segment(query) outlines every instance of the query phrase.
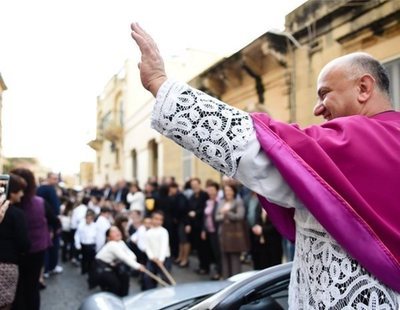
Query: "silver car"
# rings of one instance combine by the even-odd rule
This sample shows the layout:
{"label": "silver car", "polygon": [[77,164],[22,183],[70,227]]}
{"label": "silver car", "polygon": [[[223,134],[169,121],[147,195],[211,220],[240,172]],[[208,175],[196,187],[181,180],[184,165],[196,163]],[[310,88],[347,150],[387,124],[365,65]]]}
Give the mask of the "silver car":
{"label": "silver car", "polygon": [[251,276],[238,281],[207,298],[193,306],[180,309],[201,310],[262,310],[275,310],[288,309],[288,288],[292,263],[290,262],[262,270]]}
{"label": "silver car", "polygon": [[149,290],[135,295],[122,298],[110,293],[97,293],[85,299],[79,309],[84,310],[130,310],[137,309],[141,310],[180,309],[207,310],[205,309],[239,309],[243,310],[254,309],[287,309],[287,291],[290,275],[291,263],[287,263],[260,271],[248,271],[234,276],[224,281],[208,281],[180,284],[174,286]]}
{"label": "silver car", "polygon": [[248,271],[234,276],[224,281],[208,281],[180,284],[173,286],[162,288],[157,288],[142,292],[132,296],[121,298],[111,293],[104,292],[93,294],[84,300],[79,309],[82,310],[123,310],[138,309],[142,310],[173,309],[178,309],[187,308],[198,303],[204,299],[214,294],[224,288],[236,282],[253,275],[257,271]]}

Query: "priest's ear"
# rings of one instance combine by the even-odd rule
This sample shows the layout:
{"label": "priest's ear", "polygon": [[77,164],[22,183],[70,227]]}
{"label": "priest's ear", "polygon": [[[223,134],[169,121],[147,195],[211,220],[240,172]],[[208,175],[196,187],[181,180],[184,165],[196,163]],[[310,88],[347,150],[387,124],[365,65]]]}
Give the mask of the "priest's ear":
{"label": "priest's ear", "polygon": [[359,86],[358,84],[359,90],[358,99],[360,103],[366,103],[370,98],[371,97],[375,87],[377,87],[375,79],[369,74],[364,74],[360,77],[359,82]]}

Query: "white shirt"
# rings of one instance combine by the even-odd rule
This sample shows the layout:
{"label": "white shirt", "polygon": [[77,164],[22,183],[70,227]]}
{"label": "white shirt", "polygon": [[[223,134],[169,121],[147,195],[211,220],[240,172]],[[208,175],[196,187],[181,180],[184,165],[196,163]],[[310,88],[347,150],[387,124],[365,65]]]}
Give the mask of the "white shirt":
{"label": "white shirt", "polygon": [[96,221],[95,224],[96,222],[96,251],[98,252],[106,242],[106,235],[105,237],[106,232],[111,226],[111,224],[109,220],[104,216],[100,215]]}
{"label": "white shirt", "polygon": [[156,258],[163,262],[164,262],[166,258],[170,256],[169,240],[169,236],[168,232],[164,227],[160,226],[161,227],[154,227],[147,230],[146,235],[146,254],[150,260]]}
{"label": "white shirt", "polygon": [[138,191],[134,193],[129,192],[127,195],[127,202],[130,203],[130,211],[137,210],[135,211],[140,211],[142,215],[144,213],[145,205],[145,196],[142,192]]}
{"label": "white shirt", "polygon": [[140,265],[137,261],[135,254],[127,247],[124,241],[120,240],[121,241],[108,241],[100,250],[96,255],[96,259],[98,259],[104,262],[113,266],[119,262],[122,262],[134,269],[139,269]]}
{"label": "white shirt", "polygon": [[73,209],[72,213],[71,224],[71,229],[77,229],[79,225],[80,222],[85,218],[87,210],[87,206],[83,204],[80,205]]}
{"label": "white shirt", "polygon": [[88,209],[92,210],[96,215],[96,216],[100,214],[101,208],[100,206],[93,204],[90,200],[88,207]]}
{"label": "white shirt", "polygon": [[93,222],[88,225],[86,221],[82,221],[79,225],[74,237],[75,245],[76,249],[81,249],[81,244],[87,245],[96,243],[96,237],[97,231],[96,224]]}
{"label": "white shirt", "polygon": [[144,225],[140,225],[142,226],[139,226],[135,233],[132,234],[130,238],[132,242],[134,242],[138,247],[141,251],[145,252],[146,248],[146,234],[147,230],[145,226]]}
{"label": "white shirt", "polygon": [[61,223],[62,228],[62,232],[63,231],[67,232],[71,230],[71,216],[63,215],[62,214],[58,216]]}
{"label": "white shirt", "polygon": [[398,309],[400,304],[400,295],[380,282],[345,252],[304,206],[282,177],[280,173],[262,150],[257,140],[251,118],[248,113],[237,109],[183,83],[167,80],[158,91],[151,122],[154,129],[191,151],[205,162],[226,175],[234,177],[247,187],[274,203],[283,207],[295,208],[296,236],[296,247],[289,290],[289,309],[316,309],[320,308],[331,309],[367,309],[376,302],[376,309]]}

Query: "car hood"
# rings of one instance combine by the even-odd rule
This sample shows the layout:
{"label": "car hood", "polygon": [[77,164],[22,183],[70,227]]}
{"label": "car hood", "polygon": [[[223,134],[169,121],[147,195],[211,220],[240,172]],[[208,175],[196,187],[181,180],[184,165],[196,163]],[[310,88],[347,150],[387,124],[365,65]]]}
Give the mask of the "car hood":
{"label": "car hood", "polygon": [[123,298],[125,309],[130,310],[130,309],[153,310],[159,309],[187,300],[198,298],[212,294],[232,284],[230,281],[208,281],[206,282],[191,283],[179,284],[174,286],[149,290],[132,296]]}
{"label": "car hood", "polygon": [[81,305],[79,309],[80,310],[100,309],[103,310],[125,310],[125,307],[123,302],[121,298],[113,294],[105,292],[101,292],[92,295],[86,298]]}

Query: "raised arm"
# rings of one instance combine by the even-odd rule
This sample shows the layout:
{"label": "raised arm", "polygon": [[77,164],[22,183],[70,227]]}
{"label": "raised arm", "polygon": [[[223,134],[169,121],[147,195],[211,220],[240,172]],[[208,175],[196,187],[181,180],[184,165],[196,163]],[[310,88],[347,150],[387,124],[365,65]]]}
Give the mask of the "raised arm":
{"label": "raised arm", "polygon": [[141,51],[141,62],[139,63],[140,75],[143,86],[157,98],[153,111],[151,124],[154,129],[177,143],[223,174],[237,178],[244,185],[273,202],[286,207],[295,207],[301,204],[297,199],[274,165],[263,153],[257,140],[251,118],[248,113],[224,103],[184,83],[167,79],[162,58],[155,42],[136,22],[131,25],[132,31],[132,36]]}

